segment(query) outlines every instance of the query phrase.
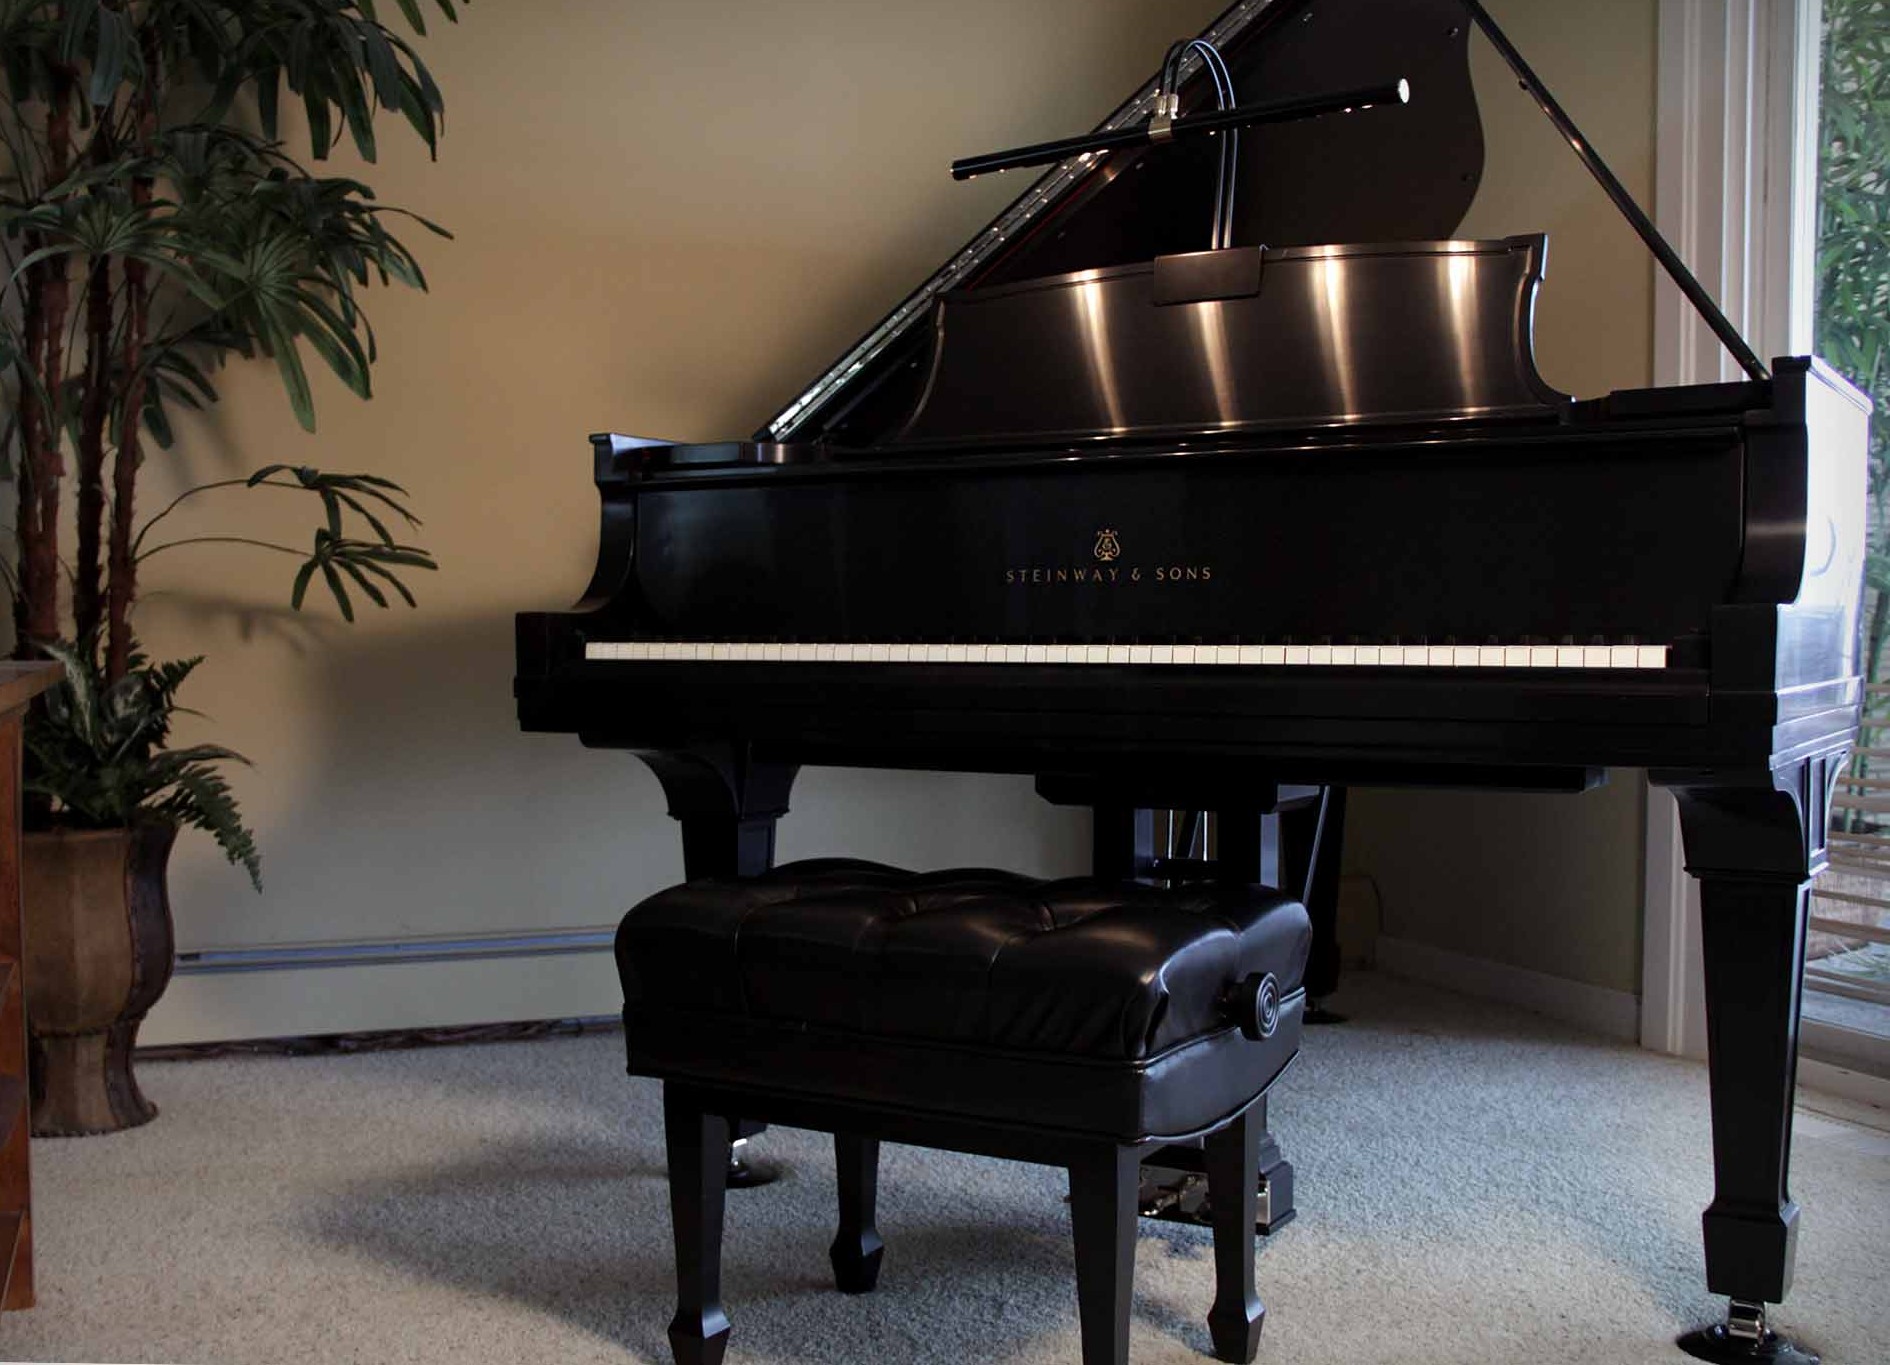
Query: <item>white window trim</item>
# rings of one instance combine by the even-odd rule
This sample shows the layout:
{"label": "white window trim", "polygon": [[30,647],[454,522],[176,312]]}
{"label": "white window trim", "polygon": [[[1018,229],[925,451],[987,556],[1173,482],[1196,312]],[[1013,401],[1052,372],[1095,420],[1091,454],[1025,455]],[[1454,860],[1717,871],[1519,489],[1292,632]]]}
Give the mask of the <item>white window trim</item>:
{"label": "white window trim", "polygon": [[[1659,10],[1655,221],[1762,358],[1807,353],[1811,346],[1816,234],[1817,105],[1821,0],[1661,0]],[[1641,1043],[1656,1051],[1704,1057],[1706,1040],[1697,887],[1686,874],[1676,808],[1668,793],[1649,787],[1646,810]],[[1738,379],[1739,369],[1670,281],[1656,273],[1654,384],[1664,386]]]}

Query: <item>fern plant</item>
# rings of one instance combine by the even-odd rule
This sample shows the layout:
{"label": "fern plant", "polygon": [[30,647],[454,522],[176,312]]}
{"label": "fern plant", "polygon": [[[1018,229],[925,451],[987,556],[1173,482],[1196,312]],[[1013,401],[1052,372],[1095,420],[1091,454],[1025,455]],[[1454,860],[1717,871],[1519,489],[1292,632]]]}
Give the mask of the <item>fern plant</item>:
{"label": "fern plant", "polygon": [[28,716],[24,727],[26,790],[30,799],[58,803],[60,820],[79,828],[122,828],[152,817],[209,832],[232,863],[240,863],[260,891],[260,856],[219,765],[248,762],[240,753],[214,744],[166,748],[179,688],[202,661],[201,657],[155,664],[135,650],[124,673],[108,680],[96,638],[75,644],[47,643],[43,652],[64,666],[65,677]]}

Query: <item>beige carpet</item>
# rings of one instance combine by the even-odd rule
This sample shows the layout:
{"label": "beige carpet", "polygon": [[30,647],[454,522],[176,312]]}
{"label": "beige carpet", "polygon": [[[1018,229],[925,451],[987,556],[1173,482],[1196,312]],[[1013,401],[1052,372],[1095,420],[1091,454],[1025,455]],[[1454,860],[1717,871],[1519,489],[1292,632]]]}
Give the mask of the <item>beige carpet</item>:
{"label": "beige carpet", "polygon": [[[669,1245],[656,1088],[622,1077],[619,1039],[609,1036],[342,1058],[147,1064],[141,1074],[165,1113],[151,1127],[118,1137],[35,1144],[41,1307],[0,1318],[0,1359],[193,1363],[667,1361]],[[1261,1246],[1261,1292],[1270,1309],[1260,1358],[1275,1365],[1530,1361],[1679,1363],[1671,1335],[1715,1309],[1702,1290],[1697,1216],[1711,1189],[1703,1070],[1587,1038],[1528,1016],[1393,981],[1359,977],[1346,988],[1351,1024],[1316,1031],[1274,1103],[1275,1125],[1298,1168],[1300,1219]],[[832,1184],[825,1138],[776,1130],[761,1141],[792,1170],[783,1184],[731,1196],[725,1284],[735,1331],[729,1362],[1075,1362],[1078,1342],[1063,1178],[1053,1170],[891,1147],[883,1164],[882,1226],[889,1248],[879,1293],[858,1300],[826,1286]],[[1834,1365],[1870,1365],[1890,1359],[1890,1139],[1829,1117],[1802,1114],[1792,1186],[1805,1209],[1796,1286],[1782,1319]],[[1169,1365],[1204,1360],[1212,1266],[1205,1232],[1146,1224],[1139,1255],[1134,1362]]]}

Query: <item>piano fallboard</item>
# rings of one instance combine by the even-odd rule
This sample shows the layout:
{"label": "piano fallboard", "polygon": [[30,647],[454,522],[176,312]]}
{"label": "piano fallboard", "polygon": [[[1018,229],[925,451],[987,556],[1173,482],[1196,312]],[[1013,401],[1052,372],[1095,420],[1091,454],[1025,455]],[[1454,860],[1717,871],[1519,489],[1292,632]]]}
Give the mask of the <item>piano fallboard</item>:
{"label": "piano fallboard", "polygon": [[635,564],[620,606],[634,599],[637,634],[654,639],[1125,641],[1155,639],[1312,643],[1667,645],[1705,631],[1711,607],[1732,597],[1742,558],[1746,440],[1734,420],[1707,424],[1556,424],[1384,440],[1174,445],[1101,455],[1060,450],[648,468],[605,491],[635,500]]}

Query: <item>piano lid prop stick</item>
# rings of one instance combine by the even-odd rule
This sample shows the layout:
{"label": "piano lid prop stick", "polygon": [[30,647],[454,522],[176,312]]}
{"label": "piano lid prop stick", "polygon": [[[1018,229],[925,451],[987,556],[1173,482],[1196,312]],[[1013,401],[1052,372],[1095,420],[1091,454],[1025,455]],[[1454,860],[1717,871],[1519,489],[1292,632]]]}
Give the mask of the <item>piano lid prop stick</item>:
{"label": "piano lid prop stick", "polygon": [[1461,0],[1466,11],[1597,182],[1742,369],[1756,382],[1769,378],[1767,368],[1669,242],[1633,198],[1478,0]]}
{"label": "piano lid prop stick", "polygon": [[1059,162],[1080,155],[1101,153],[1169,141],[1178,141],[1246,127],[1291,121],[1409,102],[1410,84],[1402,79],[1395,82],[1292,100],[1251,104],[1173,119],[1162,128],[1149,124],[1016,148],[954,161],[951,168],[953,179],[966,180],[987,173]]}

